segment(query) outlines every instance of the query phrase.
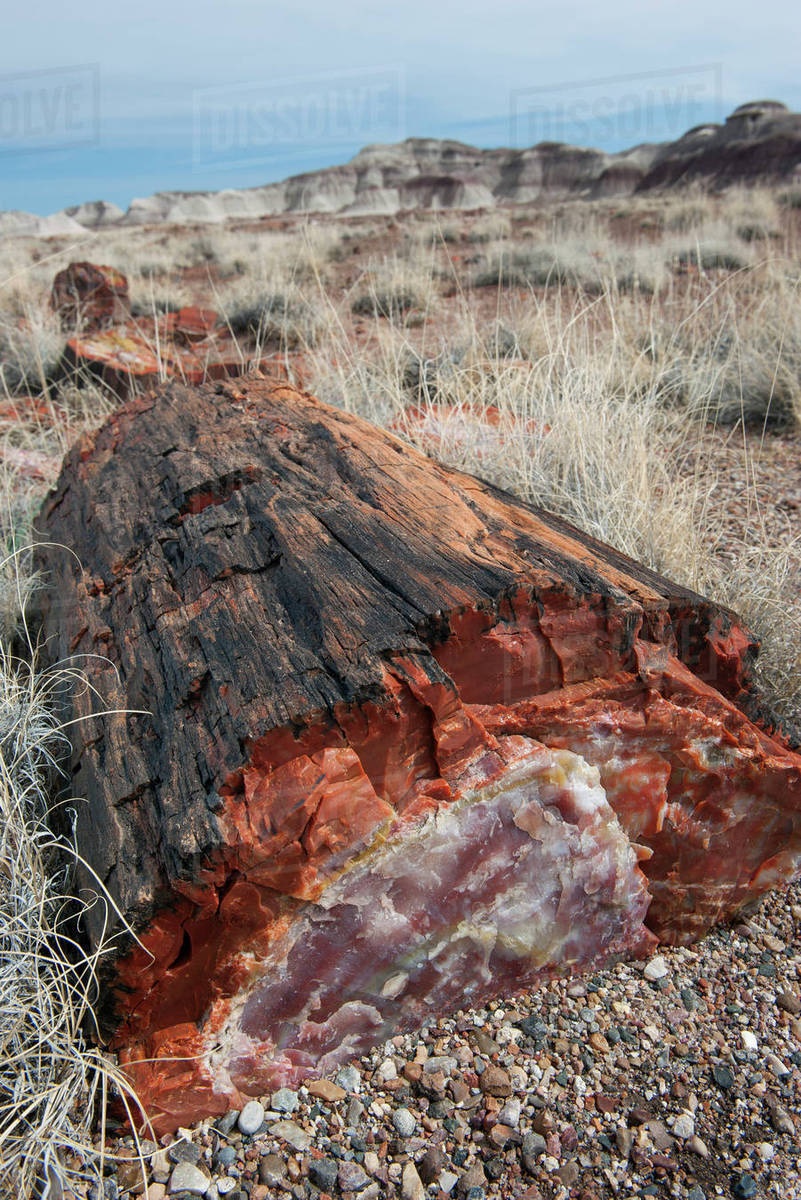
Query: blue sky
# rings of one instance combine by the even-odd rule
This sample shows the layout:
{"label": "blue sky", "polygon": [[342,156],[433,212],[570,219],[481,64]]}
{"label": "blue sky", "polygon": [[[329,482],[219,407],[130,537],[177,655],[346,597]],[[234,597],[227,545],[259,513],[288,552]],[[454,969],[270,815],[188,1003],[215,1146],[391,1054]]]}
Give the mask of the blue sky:
{"label": "blue sky", "polygon": [[415,136],[453,137],[483,146],[526,145],[541,140],[563,140],[610,149],[677,136],[692,124],[720,118],[746,99],[773,97],[801,110],[801,78],[798,71],[801,19],[791,4],[737,0],[610,1],[606,4],[498,0],[493,7],[470,0],[458,3],[415,0],[380,7],[360,0],[296,0],[291,5],[229,0],[225,7],[202,0],[185,3],[145,0],[127,6],[89,0],[65,10],[62,0],[32,0],[5,17],[0,60],[0,209],[18,208],[45,214],[84,200],[104,198],[126,207],[132,198],[156,191],[251,186],[345,160],[366,143]]}

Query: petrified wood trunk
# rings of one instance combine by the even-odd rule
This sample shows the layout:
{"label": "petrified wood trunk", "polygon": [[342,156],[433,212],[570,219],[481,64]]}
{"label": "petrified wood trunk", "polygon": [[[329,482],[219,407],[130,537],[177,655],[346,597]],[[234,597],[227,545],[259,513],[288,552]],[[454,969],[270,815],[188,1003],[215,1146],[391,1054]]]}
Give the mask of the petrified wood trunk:
{"label": "petrified wood trunk", "polygon": [[[50,659],[72,659],[89,680],[66,697],[71,725],[80,850],[140,938],[122,936],[108,960],[103,1018],[160,1130],[224,1109],[230,1101],[313,1075],[425,1016],[529,986],[550,972],[582,968],[619,954],[646,954],[657,939],[688,942],[796,870],[801,849],[801,759],[745,716],[752,640],[732,614],[668,582],[558,520],[466,475],[438,466],[389,435],[281,384],[260,379],[190,388],[175,384],[118,410],[100,432],[75,446],[40,517],[43,623]],[[90,935],[99,939],[106,914],[99,904],[90,917]]]}

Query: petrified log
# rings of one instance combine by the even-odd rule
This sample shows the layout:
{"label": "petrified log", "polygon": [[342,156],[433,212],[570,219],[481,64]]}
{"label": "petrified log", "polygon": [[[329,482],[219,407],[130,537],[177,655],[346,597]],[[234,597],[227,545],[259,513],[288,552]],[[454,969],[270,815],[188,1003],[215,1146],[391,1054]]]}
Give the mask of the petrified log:
{"label": "petrified log", "polygon": [[93,264],[88,262],[73,262],[56,274],[51,293],[51,306],[58,315],[63,329],[68,330],[99,331],[130,318],[129,285],[125,275],[113,267]]}
{"label": "petrified log", "polygon": [[[475,478],[439,466],[385,433],[275,381],[255,379],[191,388],[176,384],[128,404],[73,448],[39,520],[43,628],[49,657],[80,664],[92,688],[75,683],[65,701],[74,741],[73,776],[79,848],[137,934],[107,957],[102,1017],[159,1130],[223,1110],[231,1101],[324,1071],[400,1027],[623,954],[646,954],[658,939],[687,942],[797,871],[801,849],[801,759],[746,716],[754,641],[730,613]],[[89,916],[89,936],[99,940],[106,915],[100,905]],[[92,719],[101,699],[116,714]]]}

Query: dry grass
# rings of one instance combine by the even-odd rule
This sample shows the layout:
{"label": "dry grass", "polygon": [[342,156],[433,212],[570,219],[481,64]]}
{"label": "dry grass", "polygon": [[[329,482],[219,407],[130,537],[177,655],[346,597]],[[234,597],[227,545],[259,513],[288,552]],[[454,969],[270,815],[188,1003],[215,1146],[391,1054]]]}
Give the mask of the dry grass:
{"label": "dry grass", "polygon": [[[103,1143],[95,1150],[96,1123],[103,1122],[110,1090],[123,1097],[133,1115],[137,1104],[111,1058],[87,1039],[97,988],[97,966],[108,946],[89,953],[77,935],[81,914],[89,905],[105,903],[99,881],[95,894],[76,898],[71,873],[77,857],[71,837],[70,802],[64,803],[55,821],[52,802],[59,761],[68,742],[56,718],[59,692],[70,669],[37,672],[32,644],[25,637],[26,655],[14,658],[4,644],[0,649],[0,1046],[0,1196],[61,1195],[70,1183],[103,1178]],[[6,626],[15,612],[21,631],[26,634],[24,611],[31,580],[25,569],[26,553],[15,552],[0,563]],[[54,834],[55,822],[66,832]]]}
{"label": "dry grass", "polygon": [[[429,452],[556,512],[663,573],[734,606],[762,637],[761,684],[769,701],[790,721],[801,722],[801,548],[797,539],[781,541],[759,505],[760,468],[748,438],[741,437],[750,519],[736,536],[725,525],[714,468],[694,448],[709,424],[757,429],[801,427],[801,307],[798,302],[799,262],[791,204],[759,192],[726,197],[636,200],[622,207],[569,204],[547,211],[412,220],[407,225],[367,223],[254,232],[225,227],[190,231],[136,230],[93,234],[92,244],[0,242],[0,355],[5,401],[21,390],[35,393],[48,408],[47,418],[13,416],[0,429],[6,454],[5,559],[0,576],[0,795],[3,807],[0,835],[0,1187],[17,1196],[45,1187],[48,1178],[99,1171],[93,1140],[110,1089],[121,1087],[112,1062],[85,1039],[98,965],[73,939],[69,837],[55,838],[47,812],[64,735],[54,716],[60,674],[37,674],[27,639],[17,660],[9,650],[32,584],[25,555],[31,513],[48,482],[18,475],[19,454],[37,454],[52,464],[82,429],[99,423],[115,401],[96,384],[53,377],[60,343],[45,304],[53,273],[72,258],[92,258],[128,271],[136,300],[147,310],[201,296],[222,310],[233,329],[255,333],[262,346],[303,349],[314,389],[322,398],[397,430]],[[383,230],[393,231],[371,262],[350,253]],[[408,415],[411,404],[431,414],[427,427]],[[491,272],[491,287],[471,288],[482,270]]]}

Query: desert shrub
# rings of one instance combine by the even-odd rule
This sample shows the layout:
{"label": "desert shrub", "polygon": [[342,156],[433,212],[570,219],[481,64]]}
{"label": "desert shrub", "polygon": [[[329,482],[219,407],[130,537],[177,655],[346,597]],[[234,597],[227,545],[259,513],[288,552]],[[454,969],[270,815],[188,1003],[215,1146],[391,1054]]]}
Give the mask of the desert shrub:
{"label": "desert shrub", "polygon": [[57,374],[66,339],[56,316],[44,303],[37,306],[27,308],[25,317],[18,319],[7,313],[0,316],[0,392],[40,392]]}
{"label": "desert shrub", "polygon": [[673,255],[673,260],[676,266],[692,266],[704,271],[711,270],[724,270],[735,271],[747,266],[748,260],[746,256],[731,245],[699,244],[694,246],[683,248]]}
{"label": "desert shrub", "polygon": [[320,320],[314,306],[297,293],[289,292],[259,292],[253,297],[223,309],[221,314],[234,335],[250,335],[255,337],[260,347],[264,349],[294,350],[314,344],[320,328]]}
{"label": "desert shrub", "polygon": [[792,188],[779,193],[777,199],[779,204],[788,209],[793,210],[801,209],[801,189]]}
{"label": "desert shrub", "polygon": [[418,307],[418,297],[412,290],[399,285],[393,289],[376,289],[363,292],[353,299],[351,306],[351,311],[358,315],[378,316],[392,319],[402,315],[412,309]]}

